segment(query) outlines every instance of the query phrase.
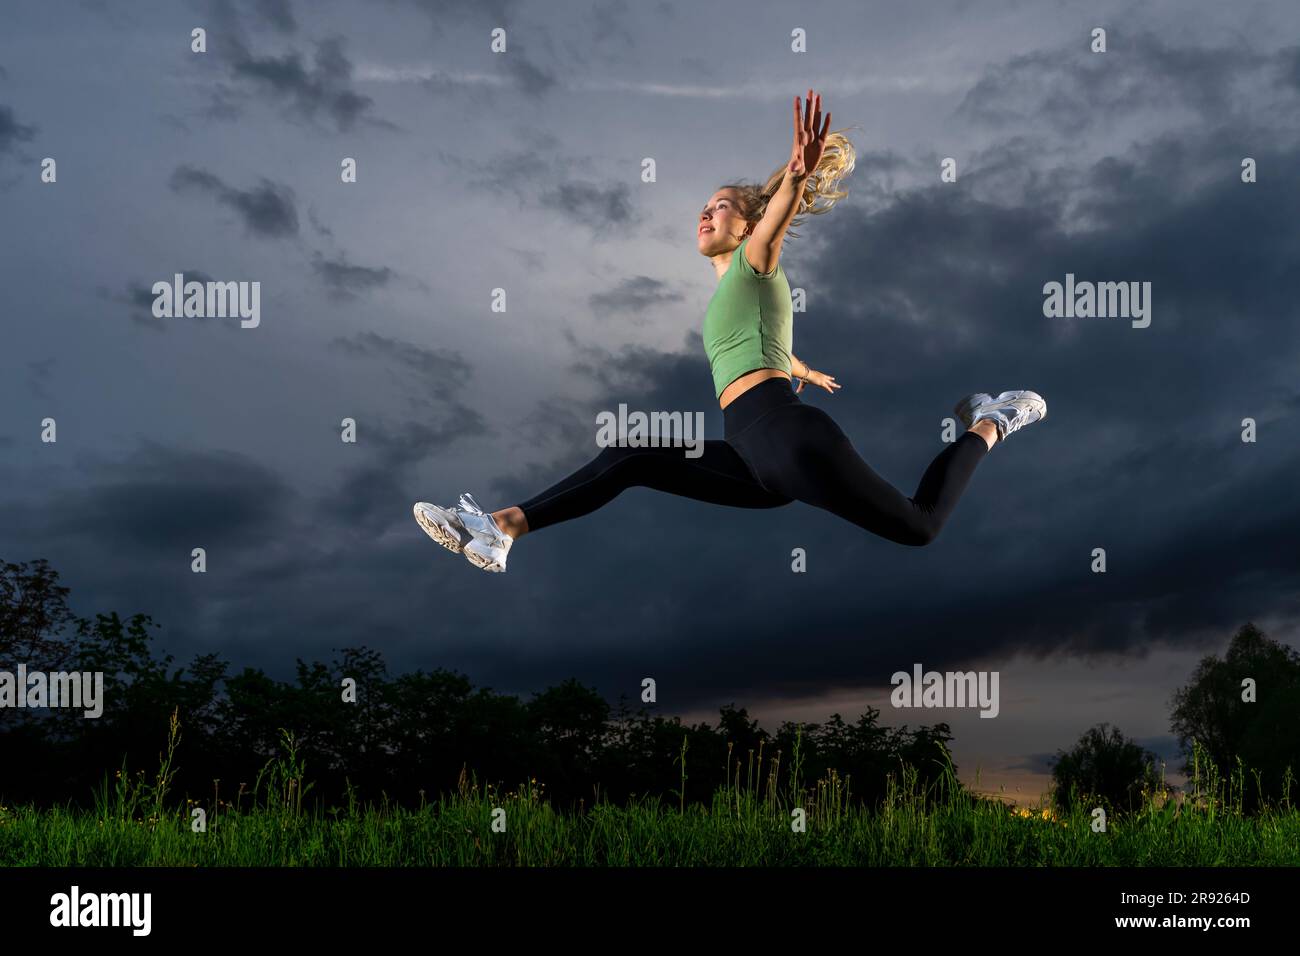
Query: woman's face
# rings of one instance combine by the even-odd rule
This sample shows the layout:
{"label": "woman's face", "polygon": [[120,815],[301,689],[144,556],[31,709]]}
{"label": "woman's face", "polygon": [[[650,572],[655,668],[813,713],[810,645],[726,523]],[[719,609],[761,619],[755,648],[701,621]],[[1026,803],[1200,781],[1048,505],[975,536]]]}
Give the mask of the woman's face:
{"label": "woman's face", "polygon": [[697,226],[697,245],[701,254],[710,257],[735,250],[750,229],[750,224],[741,216],[735,189],[721,189],[712,196],[702,211]]}

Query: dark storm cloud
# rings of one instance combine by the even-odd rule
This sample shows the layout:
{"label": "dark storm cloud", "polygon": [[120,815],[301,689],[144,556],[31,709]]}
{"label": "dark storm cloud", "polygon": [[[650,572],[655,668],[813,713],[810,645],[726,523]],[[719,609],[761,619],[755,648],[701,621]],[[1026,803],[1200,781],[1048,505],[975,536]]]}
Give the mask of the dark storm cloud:
{"label": "dark storm cloud", "polygon": [[553,137],[545,134],[538,138],[536,151],[528,150],[504,153],[488,157],[467,159],[440,151],[439,157],[467,173],[466,185],[491,191],[510,190],[522,195],[522,186],[528,182],[541,183],[550,178],[549,170],[555,168],[555,160],[544,157],[556,143]]}
{"label": "dark storm cloud", "polygon": [[306,68],[297,52],[278,57],[271,56],[259,58],[248,54],[236,60],[233,67],[236,76],[250,78],[273,95],[291,102],[301,115],[312,118],[323,112],[332,118],[340,131],[348,131],[373,104],[373,100],[350,89],[352,66],[343,51],[344,41],[334,36],[316,44],[313,68]]}
{"label": "dark storm cloud", "polygon": [[[896,174],[915,171],[921,168],[921,162],[902,156],[888,148],[877,150],[855,148],[855,166],[847,187],[853,197],[853,203],[870,212],[892,204],[898,196],[896,185]],[[851,140],[858,131],[850,130],[845,133]],[[803,235],[807,234],[806,228],[797,230]]]}
{"label": "dark storm cloud", "polygon": [[[240,454],[216,450],[187,450],[146,442],[119,461],[83,466],[87,475],[79,487],[37,503],[0,502],[0,524],[11,533],[10,554],[50,557],[72,591],[77,613],[144,611],[163,627],[156,641],[184,661],[194,654],[217,650],[239,665],[260,662],[283,674],[296,653],[319,654],[322,644],[383,644],[396,636],[390,609],[405,606],[398,596],[422,570],[413,557],[423,552],[415,535],[401,554],[375,543],[385,527],[410,516],[411,487],[400,488],[401,509],[390,502],[387,516],[366,496],[348,510],[336,510],[334,496],[306,499],[275,471]],[[356,601],[354,588],[360,577],[376,575],[391,596],[376,606]],[[207,574],[193,574],[191,551],[198,546],[207,552]],[[376,513],[387,523],[367,526],[356,517]],[[377,492],[364,485],[356,489],[363,497]]]}
{"label": "dark storm cloud", "polygon": [[1167,43],[1154,33],[1144,31],[1130,37],[1117,28],[1108,31],[1108,53],[1092,53],[1087,32],[1055,49],[1028,52],[990,70],[964,97],[957,115],[977,124],[1045,122],[1060,132],[1068,134],[1110,123],[1116,115],[1142,109],[1169,110],[1184,109],[1199,113],[1203,121],[1217,122],[1227,119],[1242,107],[1239,90],[1251,78],[1265,78],[1286,60],[1287,53],[1262,58],[1245,47],[1179,47]]}
{"label": "dark storm cloud", "polygon": [[431,349],[366,330],[347,338],[339,337],[332,340],[330,347],[356,357],[378,360],[414,373],[418,381],[440,399],[450,399],[461,388],[472,372],[470,365],[458,352],[445,349]]}
{"label": "dark storm cloud", "polygon": [[[284,107],[292,117],[313,121],[322,116],[329,118],[340,132],[347,132],[363,120],[386,126],[392,125],[371,116],[373,100],[355,90],[351,62],[345,53],[345,39],[334,35],[315,43],[311,64],[296,50],[258,55],[254,53],[237,9],[229,0],[213,0],[210,8],[215,28],[209,41],[210,51],[228,67],[228,83],[214,89],[208,113],[223,118],[237,118],[248,95],[264,96],[271,104]],[[287,4],[275,4],[261,11],[262,18],[290,25],[277,27],[278,32],[289,33],[294,29]],[[283,20],[287,12],[291,20]]]}
{"label": "dark storm cloud", "polygon": [[0,155],[13,152],[19,142],[29,142],[34,139],[38,127],[26,124],[19,121],[10,107],[0,104]]}
{"label": "dark storm cloud", "polygon": [[80,6],[102,17],[117,29],[137,29],[140,25],[139,17],[133,15],[126,5],[106,0],[80,0]]}
{"label": "dark storm cloud", "polygon": [[[491,62],[512,79],[510,92],[534,98],[541,98],[559,83],[555,73],[541,66],[532,55],[533,51],[543,45],[550,51],[553,59],[561,55],[553,49],[545,20],[531,24],[527,29],[512,29],[519,18],[514,14],[519,6],[516,0],[376,0],[387,5],[405,5],[429,16],[436,37],[441,40],[454,30],[462,33],[479,29],[482,48],[487,52],[492,30],[502,28],[506,30],[507,49],[505,53],[494,54]],[[441,94],[457,90],[466,86],[450,72],[437,71],[422,84],[430,93]],[[598,9],[591,16],[600,15]]]}
{"label": "dark storm cloud", "polygon": [[[112,292],[102,287],[97,289],[97,293],[101,298],[127,306],[127,315],[134,322],[156,331],[165,331],[173,320],[155,318],[152,310],[156,297],[152,289],[154,282],[161,281],[173,282],[174,272],[151,280],[133,279],[122,292]],[[194,281],[206,284],[217,280],[200,270],[187,269],[180,270],[186,282]],[[214,317],[210,316],[190,317],[189,321],[208,322]],[[230,323],[219,319],[216,324],[238,329],[238,323]]]}
{"label": "dark storm cloud", "polygon": [[1300,91],[1300,46],[1294,46],[1279,51],[1276,58],[1277,79],[1280,85]]}
{"label": "dark storm cloud", "polygon": [[241,120],[244,115],[244,98],[234,89],[222,83],[215,83],[210,91],[208,104],[199,111],[202,116],[220,120],[231,121]]}
{"label": "dark storm cloud", "polygon": [[520,150],[502,152],[486,156],[465,157],[439,148],[436,152],[437,159],[455,170],[465,186],[491,193],[509,192],[515,195],[522,203],[530,198],[544,186],[551,184],[567,173],[566,164],[554,157],[560,144],[558,138],[548,132],[539,132]]}
{"label": "dark storm cloud", "polygon": [[238,213],[248,234],[271,238],[294,236],[298,234],[299,224],[294,193],[290,187],[262,178],[258,186],[247,191],[228,186],[215,174],[185,164],[176,169],[170,180],[171,189],[180,193],[195,193],[212,196],[221,204],[228,206]]}
{"label": "dark storm cloud", "polygon": [[36,398],[47,399],[51,397],[47,387],[52,379],[53,368],[56,361],[52,356],[41,360],[29,361],[27,365],[29,374],[28,379],[31,392]]}
{"label": "dark storm cloud", "polygon": [[342,259],[327,259],[317,252],[313,258],[312,266],[317,275],[321,276],[329,292],[333,297],[344,300],[353,299],[356,295],[386,286],[394,275],[394,271],[387,267],[374,268],[350,264]]}
{"label": "dark storm cloud", "polygon": [[[530,412],[511,426],[511,433],[519,443],[536,448],[559,445],[567,450],[560,458],[571,463],[589,450],[595,420],[585,407],[581,408],[570,396],[552,395],[537,401]],[[548,473],[553,474],[556,470],[548,465]],[[523,486],[530,481],[522,481]]]}
{"label": "dark storm cloud", "polygon": [[[408,631],[411,608],[437,596],[428,579],[429,542],[410,517],[420,480],[411,467],[429,455],[442,452],[476,425],[476,412],[446,405],[446,416],[393,425],[363,417],[357,445],[342,446],[334,429],[322,429],[317,437],[339,450],[335,481],[323,495],[307,497],[271,468],[234,452],[174,448],[147,441],[120,460],[83,462],[80,486],[39,503],[0,502],[0,523],[10,534],[10,553],[49,556],[74,590],[77,611],[145,611],[161,624],[160,646],[186,659],[195,652],[218,650],[239,665],[261,663],[283,674],[296,654],[320,654],[322,646],[390,646]],[[439,362],[432,352],[408,364],[411,370],[435,367],[457,375],[458,363]],[[189,567],[194,546],[207,550],[208,574],[195,575]],[[373,343],[366,355],[384,356],[391,343]]]}
{"label": "dark storm cloud", "polygon": [[478,22],[495,21],[498,26],[519,7],[520,0],[372,0],[387,7],[406,6],[424,13],[429,17],[436,31],[440,34],[450,25],[458,25],[467,20]]}
{"label": "dark storm cloud", "polygon": [[253,0],[252,5],[254,12],[260,16],[261,20],[283,33],[292,33],[298,28],[289,0]]}
{"label": "dark storm cloud", "polygon": [[532,97],[541,98],[558,84],[555,76],[518,51],[503,53],[505,71],[515,80],[515,87],[519,92]]}
{"label": "dark storm cloud", "polygon": [[617,40],[622,51],[630,51],[635,49],[635,42],[631,33],[625,26],[629,19],[628,0],[613,0],[615,1],[595,6],[592,10],[589,21],[592,28],[592,42],[595,47],[604,50],[610,40]]}
{"label": "dark storm cloud", "polygon": [[[916,375],[914,366],[881,361],[882,356],[916,353],[935,376],[972,367],[1038,368],[1070,387],[1086,388],[1096,362],[1129,381],[1152,373],[1169,382],[1226,372],[1242,376],[1272,355],[1293,353],[1300,344],[1289,291],[1274,278],[1288,269],[1295,253],[1283,244],[1260,242],[1248,257],[1239,254],[1242,237],[1281,235],[1300,210],[1300,197],[1276,184],[1240,184],[1230,145],[1159,140],[1139,155],[1104,159],[1082,170],[1059,173],[1056,189],[1042,188],[1026,205],[994,205],[939,186],[913,191],[876,215],[861,218],[851,208],[826,226],[826,240],[804,273],[791,280],[809,285],[818,314],[798,326],[811,362],[830,352],[846,380],[904,383]],[[1125,320],[1046,320],[1042,314],[1042,283],[1062,280],[1068,271],[1080,279],[1151,280],[1155,305],[1151,329],[1131,329]],[[1176,387],[1154,393],[1152,416],[1179,423],[1189,395]],[[1217,180],[1183,195],[1178,173],[1161,174],[1172,167],[1222,170]],[[833,342],[860,335],[869,329],[871,348],[835,353]],[[1093,398],[1094,408],[1117,402],[1110,392]],[[1276,164],[1288,167],[1300,158],[1297,154],[1277,157]],[[1067,177],[1077,186],[1073,193],[1058,184]],[[1075,220],[1087,221],[1092,228],[1077,230]],[[978,183],[978,167],[966,179]]]}
{"label": "dark storm cloud", "polygon": [[663,352],[647,347],[630,345],[613,352],[580,340],[570,331],[565,330],[564,337],[572,349],[573,359],[569,367],[570,372],[587,377],[599,383],[611,397],[635,393],[648,402],[686,402],[695,407],[705,406],[717,411],[710,392],[701,396],[700,386],[710,382],[707,362],[703,355],[702,336],[693,328],[685,332],[683,350],[678,352]]}
{"label": "dark storm cloud", "polygon": [[573,176],[572,170],[581,160],[560,155],[561,142],[549,132],[538,132],[526,149],[487,157],[466,158],[443,150],[438,151],[438,158],[461,171],[464,185],[490,193],[510,192],[517,197],[521,205],[534,202],[598,233],[629,225],[634,221],[632,191],[626,183],[618,182],[603,185]]}
{"label": "dark storm cloud", "polygon": [[539,198],[540,204],[561,214],[579,225],[587,226],[599,232],[634,221],[630,187],[625,183],[616,183],[603,187],[584,181],[567,181],[542,192]]}
{"label": "dark storm cloud", "polygon": [[415,467],[433,456],[447,453],[457,440],[477,433],[484,424],[475,410],[462,407],[448,410],[437,420],[411,420],[392,427],[380,421],[359,420],[357,450],[362,461],[348,470],[336,489],[326,496],[321,513],[336,525],[336,534],[351,534],[364,527],[375,531],[396,526],[408,531],[412,524],[412,478]]}
{"label": "dark storm cloud", "polygon": [[191,135],[192,131],[189,125],[181,118],[172,114],[159,114],[158,121],[163,125],[178,131],[187,135]]}
{"label": "dark storm cloud", "polygon": [[683,293],[676,291],[667,283],[661,280],[641,275],[624,278],[610,290],[592,295],[589,300],[592,309],[598,317],[629,315],[636,321],[643,321],[650,310],[674,305],[685,301]]}
{"label": "dark storm cloud", "polygon": [[334,235],[333,231],[327,226],[321,222],[314,207],[308,206],[308,218],[309,222],[318,235],[332,239]]}
{"label": "dark storm cloud", "polygon": [[283,478],[264,465],[236,453],[209,450],[189,451],[146,441],[122,461],[99,464],[93,468],[93,483],[66,492],[47,520],[53,535],[79,538],[91,550],[111,553],[116,562],[152,564],[161,555],[175,553],[184,561],[195,546],[256,544],[265,537],[296,494]]}
{"label": "dark storm cloud", "polygon": [[371,332],[362,332],[347,338],[335,338],[330,347],[355,358],[380,362],[408,383],[410,401],[419,411],[418,418],[394,424],[381,420],[360,419],[357,424],[359,462],[347,474],[337,489],[328,495],[322,511],[349,528],[359,526],[386,527],[410,520],[412,472],[420,463],[444,453],[460,439],[491,432],[479,412],[461,402],[460,392],[473,371],[464,358],[454,351],[424,347]]}

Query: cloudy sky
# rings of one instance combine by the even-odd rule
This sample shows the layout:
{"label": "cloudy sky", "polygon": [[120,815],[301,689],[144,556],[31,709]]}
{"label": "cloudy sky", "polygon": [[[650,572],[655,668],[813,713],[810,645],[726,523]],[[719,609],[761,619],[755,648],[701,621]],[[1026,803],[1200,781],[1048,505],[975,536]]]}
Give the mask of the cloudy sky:
{"label": "cloudy sky", "polygon": [[[1169,696],[1247,620],[1294,646],[1300,642],[1297,266],[1300,262],[1300,8],[1288,3],[1120,3],[746,4],[633,3],[394,0],[139,2],[13,0],[0,35],[0,559],[52,561],[81,613],[147,611],[178,661],[207,650],[288,677],[296,657],[330,660],[336,647],[377,646],[394,671],[454,667],[482,685],[525,696],[573,676],[614,700],[654,676],[662,712],[714,722],[720,704],[742,704],[766,726],[883,706],[888,724],[951,723],[962,778],[1024,799],[1042,792],[1051,755],[1103,720],[1170,758]],[[717,278],[693,243],[698,211],[721,183],[766,177],[789,153],[791,99],[812,86],[859,151],[847,198],[787,242],[781,262],[809,305],[795,320],[795,352],[845,386],[806,398],[833,415],[874,468],[909,494],[940,445],[940,421],[965,393],[1030,387],[1048,398],[1049,418],[992,451],[937,543],[905,549],[801,504],[764,512],[719,508],[634,488],[597,513],[519,541],[505,575],[487,575],[433,544],[411,519],[411,502],[472,494],[489,509],[516,504],[593,456],[596,413],[618,407],[705,412],[709,438],[723,434],[698,329]],[[891,709],[889,675],[922,667],[999,671],[1001,714]],[[261,320],[153,318],[151,286],[180,272],[188,278],[261,282]],[[1152,283],[1152,321],[1044,318],[1043,283],[1077,279]],[[191,573],[191,548],[207,549],[208,573]],[[808,550],[808,572],[791,573],[792,548]],[[190,52],[193,28],[207,29],[207,53]],[[339,440],[344,417],[358,421],[356,444]],[[358,182],[340,182],[343,158],[357,160]],[[1090,52],[1093,28],[1107,29],[1107,52]],[[42,419],[57,421],[57,443],[41,442]],[[790,51],[792,30],[807,31],[807,53]],[[1258,182],[1242,183],[1243,158],[1257,161]],[[946,157],[957,161],[957,182],[939,181]],[[57,182],[40,181],[44,158],[57,161]],[[1245,417],[1257,421],[1258,441],[1240,440]],[[507,52],[491,52],[493,29],[506,30]],[[641,182],[644,158],[655,159],[657,182]]]}

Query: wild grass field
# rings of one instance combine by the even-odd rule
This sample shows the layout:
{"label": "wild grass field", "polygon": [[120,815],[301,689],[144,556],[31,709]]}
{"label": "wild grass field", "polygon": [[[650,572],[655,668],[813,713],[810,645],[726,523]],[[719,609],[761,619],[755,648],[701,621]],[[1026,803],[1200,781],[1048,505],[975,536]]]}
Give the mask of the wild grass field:
{"label": "wild grass field", "polygon": [[[1300,814],[1288,798],[1257,813],[1244,813],[1242,798],[1250,776],[1242,770],[1227,779],[1197,763],[1184,795],[1160,787],[1135,811],[1109,816],[1103,832],[1087,802],[1075,800],[1072,810],[1018,808],[970,793],[950,770],[926,789],[906,766],[890,782],[885,800],[875,808],[852,803],[851,782],[832,772],[805,788],[794,781],[779,789],[773,769],[730,767],[708,806],[687,803],[683,778],[677,801],[635,800],[616,806],[601,797],[563,813],[552,806],[536,779],[504,793],[464,773],[455,792],[407,809],[389,801],[359,803],[351,793],[343,806],[326,806],[311,797],[312,785],[287,733],[282,754],[267,764],[251,789],[223,795],[218,781],[210,799],[177,801],[170,796],[174,747],[169,745],[152,780],[120,772],[101,784],[93,809],[0,807],[0,866],[324,866],[584,866],[1292,866],[1300,864]],[[195,809],[205,813],[206,830],[196,832]]]}

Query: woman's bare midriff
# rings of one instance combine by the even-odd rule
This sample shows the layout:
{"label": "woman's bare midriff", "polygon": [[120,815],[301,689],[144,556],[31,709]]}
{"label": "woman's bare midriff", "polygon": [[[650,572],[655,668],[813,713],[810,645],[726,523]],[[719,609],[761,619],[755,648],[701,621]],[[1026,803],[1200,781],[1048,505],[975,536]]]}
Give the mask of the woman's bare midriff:
{"label": "woman's bare midriff", "polygon": [[733,401],[750,388],[762,381],[777,377],[782,377],[792,381],[790,373],[774,368],[764,368],[749,372],[734,380],[725,387],[719,398],[720,408],[724,409]]}

